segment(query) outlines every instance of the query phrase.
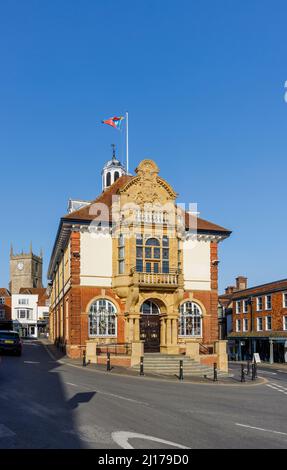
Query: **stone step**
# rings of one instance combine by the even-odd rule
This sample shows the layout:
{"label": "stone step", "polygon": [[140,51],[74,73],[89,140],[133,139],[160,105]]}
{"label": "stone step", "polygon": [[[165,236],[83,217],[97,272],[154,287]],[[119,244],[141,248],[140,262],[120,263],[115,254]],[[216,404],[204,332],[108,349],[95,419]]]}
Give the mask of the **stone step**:
{"label": "stone step", "polygon": [[[213,377],[213,366],[207,365],[202,364],[189,357],[184,356],[180,355],[171,355],[156,353],[152,353],[144,355],[144,371],[147,373],[154,373],[158,375],[179,375],[179,369],[181,359],[183,362],[183,372],[184,376],[194,376],[201,377],[205,376],[209,377]],[[218,371],[218,376],[221,377],[227,374]],[[139,364],[133,366],[133,369],[139,370]]]}

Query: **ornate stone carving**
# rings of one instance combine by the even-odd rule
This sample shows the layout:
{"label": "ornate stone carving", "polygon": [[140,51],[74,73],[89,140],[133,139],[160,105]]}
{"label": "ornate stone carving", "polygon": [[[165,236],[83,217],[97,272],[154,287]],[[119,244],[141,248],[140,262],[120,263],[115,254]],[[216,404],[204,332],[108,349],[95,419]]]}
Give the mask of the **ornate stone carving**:
{"label": "ornate stone carving", "polygon": [[145,204],[157,205],[160,206],[167,203],[169,201],[174,201],[177,195],[168,183],[158,176],[159,169],[154,161],[146,159],[140,163],[136,170],[137,176],[132,179],[120,192],[122,195],[126,195],[129,199],[131,198],[135,203],[141,206]]}

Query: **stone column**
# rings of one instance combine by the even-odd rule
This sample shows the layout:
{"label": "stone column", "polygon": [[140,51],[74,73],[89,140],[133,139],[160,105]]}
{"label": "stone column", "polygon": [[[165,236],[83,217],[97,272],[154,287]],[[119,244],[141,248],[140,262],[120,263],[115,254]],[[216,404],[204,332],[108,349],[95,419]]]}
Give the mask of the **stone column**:
{"label": "stone column", "polygon": [[172,319],[172,343],[173,345],[177,345],[177,336],[178,338],[177,329],[177,321],[176,319]]}
{"label": "stone column", "polygon": [[171,327],[171,319],[168,318],[166,321],[166,330],[167,328],[166,335],[166,343],[168,346],[171,345],[171,332],[172,334]]}
{"label": "stone column", "polygon": [[273,340],[271,339],[269,340],[270,352],[270,357],[269,361],[271,365],[272,364],[274,363],[274,359],[273,344]]}
{"label": "stone column", "polygon": [[163,316],[160,320],[161,320],[160,338],[160,344],[161,346],[165,346],[166,344],[166,320]]}
{"label": "stone column", "polygon": [[140,339],[140,321],[139,317],[136,317],[134,320],[134,331],[133,340],[135,341],[139,341]]}
{"label": "stone column", "polygon": [[134,333],[134,320],[133,318],[129,318],[129,342],[132,342],[133,341]]}

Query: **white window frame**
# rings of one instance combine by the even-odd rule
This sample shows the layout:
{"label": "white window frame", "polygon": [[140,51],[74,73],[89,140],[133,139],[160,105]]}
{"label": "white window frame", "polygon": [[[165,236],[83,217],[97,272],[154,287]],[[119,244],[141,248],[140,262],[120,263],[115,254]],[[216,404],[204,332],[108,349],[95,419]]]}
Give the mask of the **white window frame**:
{"label": "white window frame", "polygon": [[286,331],[287,331],[287,315],[284,315],[283,318],[283,330]]}
{"label": "white window frame", "polygon": [[243,302],[243,312],[244,314],[248,313],[248,299],[244,299]]}
{"label": "white window frame", "polygon": [[[117,328],[118,314],[116,305],[108,299],[104,298],[100,298],[95,300],[92,304],[90,308],[89,317],[88,327],[89,327],[88,333],[90,338],[99,337],[117,337]],[[115,331],[113,333],[109,333],[109,324],[110,318],[108,317],[114,317],[114,327]],[[103,317],[105,321],[105,333],[100,332],[100,322]],[[94,328],[97,333],[91,333]]]}
{"label": "white window frame", "polygon": [[[258,296],[256,299],[256,311],[262,311],[263,309],[263,298],[262,296]],[[259,300],[261,300],[261,308],[259,305]]]}
{"label": "white window frame", "polygon": [[235,306],[236,304],[236,314],[240,314],[241,312],[241,301],[236,301]]}
{"label": "white window frame", "polygon": [[287,292],[283,292],[282,295],[282,302],[283,308],[287,308]]}
{"label": "white window frame", "polygon": [[19,298],[18,301],[18,305],[29,305],[29,299],[25,298]]}
{"label": "white window frame", "polygon": [[5,298],[4,297],[0,297],[0,305],[4,305],[5,303]]}
{"label": "white window frame", "polygon": [[0,320],[4,320],[5,318],[5,310],[0,310]]}
{"label": "white window frame", "polygon": [[[17,310],[17,318],[20,320],[32,320],[33,318],[32,310],[30,309],[26,309],[22,308]],[[23,311],[24,312],[24,316],[21,316],[21,311],[23,315]]]}
{"label": "white window frame", "polygon": [[[265,318],[265,330],[268,331],[272,331],[272,316],[271,315],[267,315]],[[271,326],[269,329],[268,324],[268,318],[270,318],[271,320]]]}
{"label": "white window frame", "polygon": [[[257,331],[263,331],[263,321],[263,317],[257,317],[256,321]],[[262,328],[259,328],[259,322],[261,319],[262,327]]]}
{"label": "white window frame", "polygon": [[243,321],[243,332],[247,332],[249,330],[248,319],[249,318],[244,318]]}
{"label": "white window frame", "polygon": [[[265,310],[270,311],[268,310],[272,310],[272,295],[270,294],[269,294],[265,296]],[[271,305],[269,308],[268,305],[268,297],[270,297],[270,305]]]}
{"label": "white window frame", "polygon": [[241,319],[236,319],[236,332],[241,332]]}
{"label": "white window frame", "polygon": [[[178,327],[179,329],[178,333],[179,337],[197,337],[201,338],[203,333],[202,330],[202,311],[199,305],[194,302],[187,301],[181,304],[179,309],[180,313],[179,319],[179,323]],[[191,335],[187,332],[191,330]]]}

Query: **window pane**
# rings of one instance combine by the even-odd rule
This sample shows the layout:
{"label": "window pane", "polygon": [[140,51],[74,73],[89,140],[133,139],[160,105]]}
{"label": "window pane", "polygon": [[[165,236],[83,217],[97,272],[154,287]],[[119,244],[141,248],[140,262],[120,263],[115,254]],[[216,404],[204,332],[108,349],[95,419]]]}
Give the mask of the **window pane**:
{"label": "window pane", "polygon": [[142,258],[143,256],[143,248],[139,247],[137,247],[136,250],[136,257],[138,258]]}
{"label": "window pane", "polygon": [[125,256],[125,248],[121,247],[123,248],[119,248],[119,259],[123,259]]}
{"label": "window pane", "polygon": [[136,245],[140,246],[143,245],[143,236],[139,234],[137,234],[136,237]]}
{"label": "window pane", "polygon": [[163,273],[169,273],[169,262],[167,261],[163,261],[162,265],[162,269]]}
{"label": "window pane", "polygon": [[159,264],[158,263],[154,263],[154,273],[159,273]]}
{"label": "window pane", "polygon": [[158,240],[154,238],[151,238],[147,240],[146,245],[149,246],[160,246],[160,244],[159,240]]}
{"label": "window pane", "polygon": [[119,274],[123,274],[124,272],[124,260],[121,260],[119,263]]}
{"label": "window pane", "polygon": [[147,263],[146,264],[146,272],[149,273],[151,272],[151,263],[149,262]]}
{"label": "window pane", "polygon": [[160,248],[154,248],[154,258],[156,259],[160,259]]}
{"label": "window pane", "polygon": [[167,259],[168,261],[169,257],[169,249],[164,248],[163,251],[163,259]]}
{"label": "window pane", "polygon": [[149,259],[152,257],[151,254],[151,248],[145,248],[145,256],[148,260]]}
{"label": "window pane", "polygon": [[143,261],[141,259],[137,259],[136,262],[136,271],[139,272],[143,272]]}
{"label": "window pane", "polygon": [[168,247],[169,245],[169,240],[167,236],[164,236],[162,241],[163,245],[163,246]]}

